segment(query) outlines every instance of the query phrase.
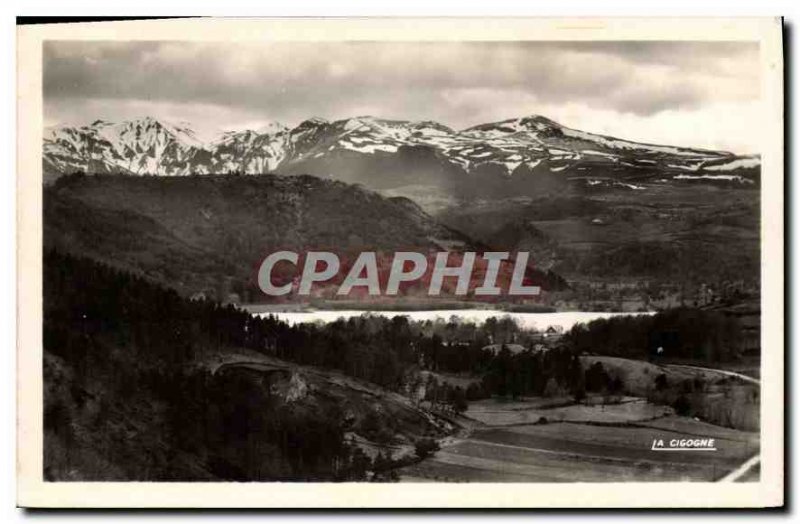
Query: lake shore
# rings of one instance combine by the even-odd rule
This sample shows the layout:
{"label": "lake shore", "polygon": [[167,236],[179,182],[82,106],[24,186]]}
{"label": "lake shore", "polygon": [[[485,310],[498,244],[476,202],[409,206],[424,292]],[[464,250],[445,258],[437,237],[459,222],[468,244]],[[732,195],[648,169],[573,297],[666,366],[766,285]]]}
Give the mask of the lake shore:
{"label": "lake shore", "polygon": [[576,324],[589,322],[601,318],[608,318],[621,315],[636,315],[640,314],[649,315],[654,313],[598,312],[543,312],[539,313],[521,312],[513,312],[495,309],[456,309],[409,311],[380,311],[356,309],[357,310],[315,310],[273,311],[254,313],[261,316],[272,315],[290,324],[321,322],[328,323],[342,318],[346,319],[367,314],[379,315],[388,317],[405,316],[414,321],[447,321],[454,317],[467,321],[482,323],[492,317],[511,317],[521,328],[542,330],[550,327],[559,328],[564,331],[571,329]]}
{"label": "lake shore", "polygon": [[415,300],[408,301],[318,301],[303,303],[255,304],[243,304],[238,306],[252,314],[258,314],[274,312],[299,312],[357,310],[380,312],[409,311],[474,310],[499,310],[511,312],[550,313],[558,312],[555,307],[541,304],[502,304],[474,301],[442,300]]}

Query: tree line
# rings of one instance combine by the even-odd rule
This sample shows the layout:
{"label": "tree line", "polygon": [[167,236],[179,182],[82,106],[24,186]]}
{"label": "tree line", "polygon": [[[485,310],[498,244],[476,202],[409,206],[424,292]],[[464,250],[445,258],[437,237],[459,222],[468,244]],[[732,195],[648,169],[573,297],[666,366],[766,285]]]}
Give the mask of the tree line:
{"label": "tree line", "polygon": [[668,310],[651,315],[621,316],[595,320],[585,324],[577,324],[564,336],[564,343],[576,352],[597,354],[636,359],[690,359],[710,363],[736,361],[742,354],[742,327],[737,318],[720,311],[698,309],[685,307]]}

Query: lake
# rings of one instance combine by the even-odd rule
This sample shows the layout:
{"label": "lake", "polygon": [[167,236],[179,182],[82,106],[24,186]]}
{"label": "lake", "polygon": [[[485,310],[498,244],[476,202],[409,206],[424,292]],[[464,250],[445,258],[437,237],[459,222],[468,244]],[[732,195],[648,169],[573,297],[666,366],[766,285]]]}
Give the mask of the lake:
{"label": "lake", "polygon": [[654,313],[577,312],[559,312],[541,313],[509,312],[501,310],[481,309],[455,309],[451,310],[401,311],[330,310],[300,311],[259,313],[259,317],[271,314],[291,324],[322,321],[329,322],[342,318],[349,318],[367,313],[389,317],[406,316],[413,320],[419,321],[440,319],[447,320],[454,316],[463,319],[482,322],[491,317],[512,317],[522,328],[543,330],[550,326],[559,327],[566,331],[572,328],[575,324],[584,323],[601,318],[607,318],[623,315],[649,315]]}

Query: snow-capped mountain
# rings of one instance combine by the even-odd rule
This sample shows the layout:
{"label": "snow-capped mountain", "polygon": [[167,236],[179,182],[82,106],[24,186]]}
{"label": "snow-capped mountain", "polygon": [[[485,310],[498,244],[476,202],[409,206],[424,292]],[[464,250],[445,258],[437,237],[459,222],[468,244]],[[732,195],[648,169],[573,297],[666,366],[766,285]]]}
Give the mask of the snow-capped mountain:
{"label": "snow-capped mountain", "polygon": [[143,119],[116,123],[98,120],[87,126],[79,127],[57,127],[46,130],[43,148],[44,172],[68,173],[78,171],[101,173],[119,172],[129,174],[181,175],[196,172],[205,172],[204,145],[187,125],[173,125],[148,117]]}
{"label": "snow-capped mountain", "polygon": [[237,132],[226,132],[220,138],[209,145],[211,161],[207,171],[217,173],[239,172],[248,173],[267,173],[272,172],[285,160],[287,151],[286,147],[289,129],[279,124],[257,130],[248,130]]}
{"label": "snow-capped mountain", "polygon": [[209,142],[201,142],[187,124],[174,125],[151,118],[115,123],[98,120],[84,127],[57,127],[46,130],[43,153],[44,172],[50,178],[77,171],[170,176],[217,173],[306,173],[360,183],[380,189],[417,185],[455,186],[468,182],[503,184],[511,180],[524,186],[529,181],[540,183],[578,182],[591,186],[621,185],[635,190],[641,181],[711,181],[750,185],[757,184],[761,158],[707,150],[638,143],[568,128],[542,116],[535,115],[485,124],[457,131],[436,122],[389,120],[366,116],[330,121],[314,117],[293,128],[276,123],[254,130],[227,132]]}

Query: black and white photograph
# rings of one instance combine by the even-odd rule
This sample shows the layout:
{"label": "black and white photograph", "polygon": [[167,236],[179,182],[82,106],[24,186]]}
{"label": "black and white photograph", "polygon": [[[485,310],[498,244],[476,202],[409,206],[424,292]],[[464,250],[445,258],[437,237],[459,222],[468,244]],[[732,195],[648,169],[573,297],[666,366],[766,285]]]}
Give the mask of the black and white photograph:
{"label": "black and white photograph", "polygon": [[[518,30],[497,38],[364,37],[316,40],[270,34],[260,38],[240,38],[220,27],[214,37],[105,36],[42,36],[37,60],[41,122],[26,122],[41,143],[27,145],[41,176],[24,181],[40,232],[35,259],[38,287],[40,457],[34,472],[45,486],[121,483],[265,485],[342,484],[408,486],[575,484],[633,489],[649,482],[759,490],[782,482],[765,465],[765,446],[780,445],[783,427],[764,426],[765,417],[782,420],[782,390],[761,391],[771,374],[783,376],[782,291],[766,297],[765,279],[777,279],[764,260],[782,261],[783,231],[781,144],[767,142],[782,133],[765,70],[766,38],[613,38],[519,37]],[[780,20],[753,20],[752,26],[780,43]],[[772,313],[782,332],[764,326]],[[675,491],[675,505],[692,486]]]}

